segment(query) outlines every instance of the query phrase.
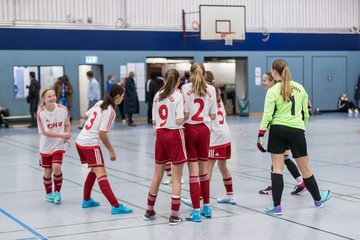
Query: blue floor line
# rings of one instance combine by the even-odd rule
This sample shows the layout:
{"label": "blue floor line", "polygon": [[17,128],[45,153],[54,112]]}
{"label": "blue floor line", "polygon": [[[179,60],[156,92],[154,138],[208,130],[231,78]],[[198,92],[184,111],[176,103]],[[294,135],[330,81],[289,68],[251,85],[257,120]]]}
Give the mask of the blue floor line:
{"label": "blue floor line", "polygon": [[1,208],[0,207],[0,212],[2,213],[9,218],[21,226],[25,229],[30,232],[38,238],[43,240],[47,240],[48,239],[39,233],[35,231],[35,230],[28,226],[24,223],[13,216]]}

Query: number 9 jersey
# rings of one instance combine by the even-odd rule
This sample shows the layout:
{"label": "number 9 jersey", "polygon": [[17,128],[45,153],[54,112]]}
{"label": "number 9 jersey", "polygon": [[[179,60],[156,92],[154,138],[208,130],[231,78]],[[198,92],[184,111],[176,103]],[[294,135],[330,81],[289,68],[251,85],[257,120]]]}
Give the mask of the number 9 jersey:
{"label": "number 9 jersey", "polygon": [[186,121],[186,123],[191,124],[197,124],[204,123],[210,128],[211,121],[210,114],[216,114],[218,110],[217,111],[216,96],[216,92],[214,87],[208,84],[207,85],[207,91],[205,96],[201,97],[196,94],[192,92],[192,83],[189,83],[182,86],[182,91],[184,95],[185,99],[184,112],[189,112],[189,117]]}
{"label": "number 9 jersey", "polygon": [[103,110],[100,107],[102,100],[100,100],[90,109],[86,113],[88,118],[82,130],[78,136],[76,142],[78,144],[81,146],[99,146],[100,144],[99,131],[104,131],[109,132],[113,124],[116,114],[114,110],[110,104],[107,109]]}
{"label": "number 9 jersey", "polygon": [[176,124],[176,119],[184,118],[184,98],[180,91],[175,90],[173,94],[164,99],[160,101],[159,96],[160,92],[157,92],[154,98],[152,112],[153,120],[155,120],[157,129],[161,128],[172,129],[179,129],[184,128]]}

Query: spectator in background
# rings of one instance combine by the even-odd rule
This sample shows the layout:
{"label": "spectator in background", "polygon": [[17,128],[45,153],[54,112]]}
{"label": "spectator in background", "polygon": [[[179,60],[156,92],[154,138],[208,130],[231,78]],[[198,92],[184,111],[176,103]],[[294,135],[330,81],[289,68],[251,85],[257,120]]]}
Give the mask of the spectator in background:
{"label": "spectator in background", "polygon": [[355,88],[354,99],[356,100],[357,108],[360,109],[360,76],[359,76],[357,84],[356,83]]}
{"label": "spectator in background", "polygon": [[185,71],[183,76],[180,80],[180,84],[178,87],[180,90],[182,86],[183,85],[188,83],[190,78],[190,74],[189,71]]}
{"label": "spectator in background", "polygon": [[151,73],[151,78],[149,79],[148,80],[146,84],[146,101],[148,105],[147,116],[147,120],[148,124],[152,124],[152,113],[153,99],[151,97],[150,89],[151,81],[156,78],[156,73],[154,72]]}
{"label": "spectator in background", "polygon": [[112,85],[114,80],[115,80],[115,76],[113,74],[109,74],[108,76],[107,87],[107,93],[109,93],[109,89],[110,89]]}
{"label": "spectator in background", "polygon": [[356,107],[353,102],[349,101],[347,93],[343,93],[340,97],[338,103],[338,111],[341,112],[348,112],[349,114],[353,114],[355,112],[357,114],[359,113]]}
{"label": "spectator in background", "polygon": [[[124,100],[118,105],[119,109],[119,110],[121,117],[123,123],[126,123],[126,119],[124,111]],[[119,84],[125,91],[125,78],[122,78]]]}
{"label": "spectator in background", "polygon": [[63,76],[58,78],[57,82],[54,85],[54,90],[56,95],[57,103],[58,103],[64,106],[68,109],[69,113],[72,105],[72,100],[73,88],[71,83],[67,75],[65,75]]}
{"label": "spectator in background", "polygon": [[129,77],[125,79],[125,91],[124,106],[124,110],[125,112],[128,116],[128,126],[136,126],[136,125],[133,120],[133,114],[138,112],[138,99],[136,87],[134,79],[135,75],[134,71],[130,71],[128,76]]}
{"label": "spectator in background", "polygon": [[[101,96],[100,91],[100,87],[98,82],[94,77],[94,75],[92,71],[88,71],[86,74],[89,81],[88,84],[88,90],[87,94],[88,102],[88,106],[87,110],[91,109],[100,99]],[[82,130],[83,126],[84,125],[77,127]]]}
{"label": "spectator in background", "polygon": [[37,127],[37,125],[36,114],[39,102],[39,97],[40,85],[38,81],[37,79],[36,81],[35,71],[34,73],[33,71],[29,73],[30,79],[30,86],[26,86],[28,89],[29,87],[29,93],[27,98],[27,102],[28,102],[30,106],[31,124],[29,127]]}

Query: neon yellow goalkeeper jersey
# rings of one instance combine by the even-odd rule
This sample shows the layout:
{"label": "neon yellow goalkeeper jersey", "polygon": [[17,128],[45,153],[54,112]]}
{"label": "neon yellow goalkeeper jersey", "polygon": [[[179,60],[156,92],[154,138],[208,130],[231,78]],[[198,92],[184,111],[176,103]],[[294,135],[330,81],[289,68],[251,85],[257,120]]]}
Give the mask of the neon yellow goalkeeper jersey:
{"label": "neon yellow goalkeeper jersey", "polygon": [[295,128],[301,129],[305,130],[309,117],[308,104],[308,96],[303,86],[296,82],[290,81],[292,88],[292,94],[291,101],[285,102],[280,94],[281,88],[281,83],[275,84],[274,86],[267,90],[264,106],[264,112],[260,126],[260,130],[266,130],[272,125],[280,125]]}

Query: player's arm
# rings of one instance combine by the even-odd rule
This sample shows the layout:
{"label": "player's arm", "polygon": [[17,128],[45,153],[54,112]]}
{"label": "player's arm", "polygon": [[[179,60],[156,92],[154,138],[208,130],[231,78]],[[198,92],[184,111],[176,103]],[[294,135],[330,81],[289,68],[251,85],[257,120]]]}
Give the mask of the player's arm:
{"label": "player's arm", "polygon": [[65,140],[71,139],[69,138],[71,137],[70,133],[64,132],[66,133],[57,133],[49,131],[43,131],[45,132],[41,132],[47,137],[56,138],[61,138]]}
{"label": "player's arm", "polygon": [[116,160],[116,155],[114,150],[112,146],[108,137],[107,131],[99,131],[99,137],[102,142],[106,148],[107,148],[110,154],[110,158],[112,161]]}

